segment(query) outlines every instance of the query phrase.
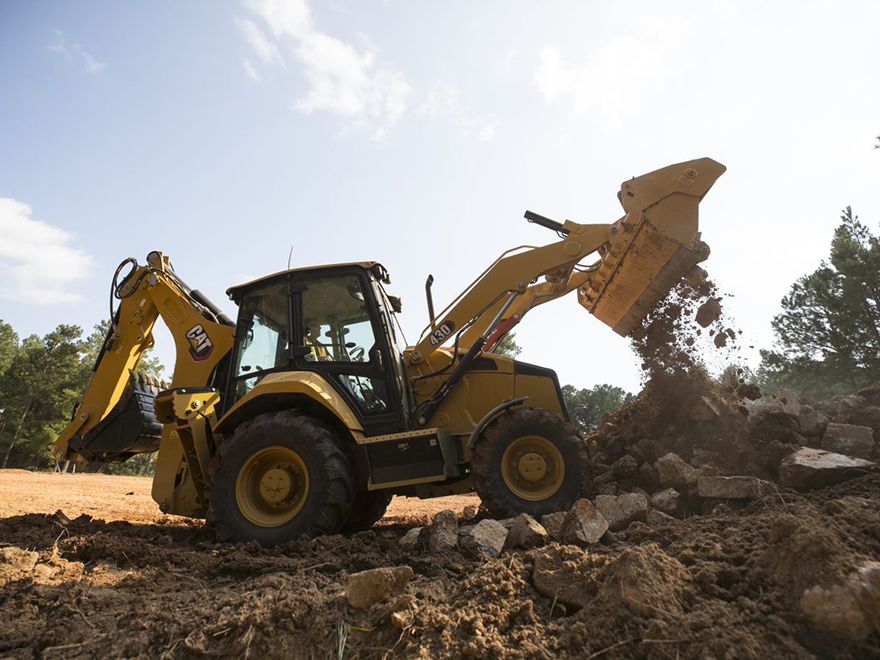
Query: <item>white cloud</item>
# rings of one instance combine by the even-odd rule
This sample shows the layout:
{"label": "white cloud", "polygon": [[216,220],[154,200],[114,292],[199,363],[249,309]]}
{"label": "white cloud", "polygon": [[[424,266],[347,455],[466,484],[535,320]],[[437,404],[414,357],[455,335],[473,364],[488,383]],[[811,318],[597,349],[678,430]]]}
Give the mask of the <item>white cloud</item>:
{"label": "white cloud", "polygon": [[452,85],[444,83],[438,83],[433,86],[428,95],[427,99],[422,105],[419,110],[422,114],[434,119],[446,118],[466,136],[473,137],[479,141],[486,142],[493,140],[496,135],[499,122],[496,116],[492,114],[481,114],[473,113],[462,103],[458,89]]}
{"label": "white cloud", "polygon": [[258,82],[261,81],[262,77],[253,65],[247,58],[242,61],[242,67],[246,75],[253,80]]}
{"label": "white cloud", "polygon": [[[323,111],[343,117],[357,127],[372,126],[374,137],[379,138],[406,113],[408,99],[413,91],[401,72],[376,65],[376,50],[368,45],[362,51],[340,39],[317,30],[313,26],[309,7],[305,0],[248,0],[244,5],[265,22],[275,39],[274,45],[280,56],[280,46],[288,41],[295,57],[300,63],[309,86],[308,91],[294,103],[294,108],[306,114]],[[265,45],[248,37],[248,40],[258,53],[267,52]],[[249,21],[258,32],[258,27]]]}
{"label": "white cloud", "polygon": [[618,128],[625,117],[637,112],[644,99],[653,92],[662,89],[664,82],[677,67],[677,61],[686,45],[689,22],[678,18],[668,17],[643,17],[635,22],[631,31],[615,37],[593,51],[586,61],[579,63],[570,63],[560,49],[548,45],[543,48],[534,75],[534,83],[547,104],[568,100],[578,114],[595,113],[612,128]]}
{"label": "white cloud", "polygon": [[306,0],[245,0],[245,5],[248,9],[262,18],[268,25],[276,38],[280,38],[285,36],[299,39],[308,33],[312,31],[310,9]]}
{"label": "white cloud", "polygon": [[72,238],[68,233],[48,223],[31,218],[31,207],[14,199],[0,197],[0,235],[4,236],[0,244],[0,298],[33,303],[60,303],[77,301],[81,297],[70,289],[71,285],[87,275],[91,265],[91,257],[81,250],[70,245]]}
{"label": "white cloud", "polygon": [[49,50],[52,52],[62,56],[69,61],[81,64],[86,72],[92,75],[96,74],[103,70],[108,66],[106,63],[100,62],[79,43],[68,43],[63,31],[55,30],[55,38],[49,45]]}
{"label": "white cloud", "polygon": [[276,63],[283,64],[284,61],[277,45],[271,41],[259,27],[252,20],[239,17],[235,17],[235,23],[262,62],[269,64]]}

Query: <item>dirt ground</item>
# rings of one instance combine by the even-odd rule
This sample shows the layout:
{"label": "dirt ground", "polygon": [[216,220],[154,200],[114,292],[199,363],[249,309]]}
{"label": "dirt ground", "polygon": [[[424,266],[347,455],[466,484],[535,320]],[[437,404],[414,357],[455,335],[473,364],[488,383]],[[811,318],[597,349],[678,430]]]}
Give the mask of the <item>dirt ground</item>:
{"label": "dirt ground", "polygon": [[[35,473],[24,470],[0,470],[0,518],[42,513],[52,514],[59,510],[72,519],[84,514],[106,521],[126,521],[136,523],[180,524],[189,526],[202,524],[187,518],[163,514],[151,497],[151,477],[113,476],[98,474],[65,474]],[[421,525],[430,520],[437,511],[448,509],[460,514],[467,505],[479,506],[479,499],[474,494],[423,500],[415,498],[395,498],[381,524]]]}
{"label": "dirt ground", "polygon": [[[807,495],[779,491],[742,509],[650,526],[638,522],[588,550],[553,543],[540,549],[506,552],[494,560],[477,560],[455,551],[444,554],[402,548],[399,541],[407,529],[443,507],[459,512],[476,498],[461,497],[422,502],[400,499],[375,529],[353,535],[303,539],[269,551],[254,544],[217,544],[202,523],[159,514],[149,497],[149,480],[127,477],[51,475],[5,470],[0,477],[0,657],[253,657],[562,657],[735,658],[880,657],[876,634],[860,640],[833,634],[806,620],[798,601],[804,588],[836,585],[856,563],[880,557],[880,475],[871,475]],[[411,566],[415,576],[402,596],[361,611],[351,608],[344,596],[349,573],[396,564]],[[538,575],[557,577],[585,598],[580,608],[537,591]],[[69,524],[53,514],[62,508]]]}

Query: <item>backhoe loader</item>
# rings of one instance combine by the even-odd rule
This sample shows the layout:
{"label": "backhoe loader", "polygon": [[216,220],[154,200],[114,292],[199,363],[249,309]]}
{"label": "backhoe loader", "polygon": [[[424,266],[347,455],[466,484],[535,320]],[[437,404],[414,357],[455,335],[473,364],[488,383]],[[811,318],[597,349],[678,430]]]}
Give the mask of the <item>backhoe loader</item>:
{"label": "backhoe loader", "polygon": [[[624,182],[618,195],[625,215],[611,224],[561,223],[528,211],[525,218],[556,233],[559,239],[542,247],[522,246],[504,252],[441,312],[435,315],[429,277],[426,290],[430,321],[415,346],[400,348],[396,316],[401,310],[400,300],[386,292],[390,275],[377,261],[289,269],[227,290],[239,313],[235,323],[176,274],[167,255],[151,251],[143,265],[127,258],[116,271],[111,291],[119,302],[90,381],[68,427],[56,441],[57,458],[85,462],[112,462],[159,450],[151,493],[163,512],[208,519],[221,539],[246,539],[273,546],[301,535],[362,530],[381,518],[393,495],[428,497],[476,491],[488,509],[499,516],[521,511],[536,515],[565,509],[591,489],[591,460],[586,443],[569,421],[555,372],[492,352],[499,342],[533,308],[575,291],[580,304],[619,334],[626,337],[674,285],[709,254],[698,230],[698,204],[725,168],[711,159],[703,158],[667,167]],[[160,316],[175,338],[176,362],[171,383],[162,389],[133,375],[142,353],[153,345],[153,327]]]}

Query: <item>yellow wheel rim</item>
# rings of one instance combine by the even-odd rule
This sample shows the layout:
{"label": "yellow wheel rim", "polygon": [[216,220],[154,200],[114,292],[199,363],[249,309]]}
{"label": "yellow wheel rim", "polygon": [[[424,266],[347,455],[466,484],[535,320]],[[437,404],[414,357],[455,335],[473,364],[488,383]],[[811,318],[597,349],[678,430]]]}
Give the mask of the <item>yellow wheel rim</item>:
{"label": "yellow wheel rim", "polygon": [[565,473],[565,464],[561,452],[552,442],[540,436],[531,435],[518,438],[509,445],[502,456],[501,466],[503,479],[506,485],[516,496],[529,501],[540,501],[552,497],[562,485]]}
{"label": "yellow wheel rim", "polygon": [[261,527],[277,527],[286,523],[295,517],[304,506],[309,488],[309,477],[308,470],[301,456],[293,450],[285,447],[276,446],[263,449],[250,456],[240,470],[236,482],[236,503],[243,516],[250,522]]}

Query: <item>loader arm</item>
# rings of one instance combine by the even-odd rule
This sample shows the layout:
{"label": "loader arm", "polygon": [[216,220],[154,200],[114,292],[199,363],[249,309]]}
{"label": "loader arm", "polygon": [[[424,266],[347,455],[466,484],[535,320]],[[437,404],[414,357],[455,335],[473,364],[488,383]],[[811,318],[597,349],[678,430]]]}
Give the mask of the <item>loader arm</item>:
{"label": "loader arm", "polygon": [[[96,460],[113,459],[113,446],[137,447],[143,429],[137,427],[138,418],[146,414],[152,419],[152,395],[146,396],[148,410],[138,410],[136,400],[130,408],[127,399],[135,397],[138,382],[132,378],[143,353],[153,345],[152,329],[160,316],[171,332],[176,346],[176,359],[171,388],[207,386],[217,364],[231,349],[234,333],[233,323],[197,291],[192,290],[174,273],[169,259],[158,252],[151,252],[143,266],[129,260],[133,267],[120,283],[114,282],[114,292],[120,303],[86,389],[70,423],[55,441],[57,458],[71,460]],[[116,457],[126,457],[126,451],[119,451]]]}
{"label": "loader arm", "polygon": [[[708,255],[708,247],[701,241],[698,226],[698,206],[703,197],[726,168],[712,159],[703,158],[672,165],[624,182],[618,195],[625,212],[625,216],[610,224],[581,224],[570,221],[560,225],[544,219],[538,223],[558,231],[563,240],[541,247],[522,246],[506,252],[494,262],[425,329],[408,358],[417,365],[459,332],[458,349],[470,350],[479,341],[481,350],[489,351],[530,309],[577,290],[579,303],[621,335],[628,335],[681,278]],[[591,266],[583,267],[579,263],[594,252],[599,257]]]}

